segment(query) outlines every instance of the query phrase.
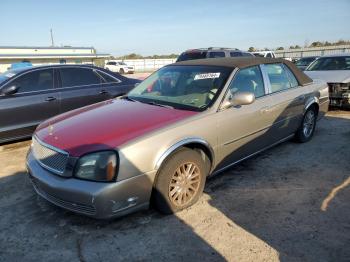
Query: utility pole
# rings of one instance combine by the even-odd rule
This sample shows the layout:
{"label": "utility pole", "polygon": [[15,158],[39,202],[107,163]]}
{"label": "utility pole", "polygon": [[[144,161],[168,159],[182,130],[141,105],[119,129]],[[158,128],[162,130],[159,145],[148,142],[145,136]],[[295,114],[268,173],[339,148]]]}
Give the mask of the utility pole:
{"label": "utility pole", "polygon": [[51,39],[51,46],[54,47],[54,42],[53,35],[53,31],[54,30],[50,29]]}

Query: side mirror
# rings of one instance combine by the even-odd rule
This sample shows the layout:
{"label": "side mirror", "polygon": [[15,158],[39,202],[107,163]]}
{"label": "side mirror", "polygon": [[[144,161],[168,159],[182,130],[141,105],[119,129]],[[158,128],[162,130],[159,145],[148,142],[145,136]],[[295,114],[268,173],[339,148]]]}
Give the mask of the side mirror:
{"label": "side mirror", "polygon": [[17,93],[17,92],[19,88],[18,86],[14,85],[9,85],[11,86],[7,86],[1,89],[1,94],[6,95],[12,95],[16,93]]}
{"label": "side mirror", "polygon": [[238,93],[230,94],[228,99],[224,102],[221,108],[224,109],[231,107],[237,106],[246,105],[252,104],[255,100],[255,96],[253,93],[249,92],[236,92]]}

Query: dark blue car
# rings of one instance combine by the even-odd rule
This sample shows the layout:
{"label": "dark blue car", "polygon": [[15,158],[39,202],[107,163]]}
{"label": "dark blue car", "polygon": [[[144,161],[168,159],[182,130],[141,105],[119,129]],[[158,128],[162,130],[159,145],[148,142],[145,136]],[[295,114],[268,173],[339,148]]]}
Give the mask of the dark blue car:
{"label": "dark blue car", "polygon": [[117,73],[110,72],[98,67],[82,65],[53,65],[47,66],[21,68],[8,71],[0,75],[0,143],[27,137],[31,136],[37,125],[43,121],[53,116],[78,108],[105,100],[124,95],[136,85],[140,80],[127,78]]}

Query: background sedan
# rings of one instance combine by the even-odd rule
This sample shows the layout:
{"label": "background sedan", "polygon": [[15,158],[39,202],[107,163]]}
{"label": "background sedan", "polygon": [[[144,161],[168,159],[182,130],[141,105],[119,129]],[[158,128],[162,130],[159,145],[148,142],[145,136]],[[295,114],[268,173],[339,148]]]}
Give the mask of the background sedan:
{"label": "background sedan", "polygon": [[109,71],[91,66],[62,65],[58,66],[50,66],[23,68],[6,72],[0,75],[0,142],[8,141],[31,136],[36,126],[44,120],[61,113],[112,98],[123,95],[140,82],[140,80],[130,79]]}

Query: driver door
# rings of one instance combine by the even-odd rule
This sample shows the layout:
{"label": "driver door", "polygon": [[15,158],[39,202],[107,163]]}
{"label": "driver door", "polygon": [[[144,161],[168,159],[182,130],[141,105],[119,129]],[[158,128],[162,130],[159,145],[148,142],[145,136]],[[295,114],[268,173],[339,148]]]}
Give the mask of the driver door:
{"label": "driver door", "polygon": [[270,145],[274,140],[271,134],[270,128],[274,120],[269,111],[269,106],[271,103],[271,97],[266,95],[264,82],[261,71],[259,66],[255,66],[243,69],[237,72],[229,87],[232,95],[238,92],[253,92],[256,98],[252,104],[239,106],[235,106],[222,110],[218,112],[218,144],[219,162],[217,169],[226,167]]}
{"label": "driver door", "polygon": [[58,114],[59,112],[59,94],[58,90],[54,88],[54,73],[53,69],[41,69],[28,72],[11,81],[4,87],[13,85],[19,88],[15,94],[0,96],[0,140],[4,141],[10,138],[18,138],[31,135],[38,124],[47,119]]}

